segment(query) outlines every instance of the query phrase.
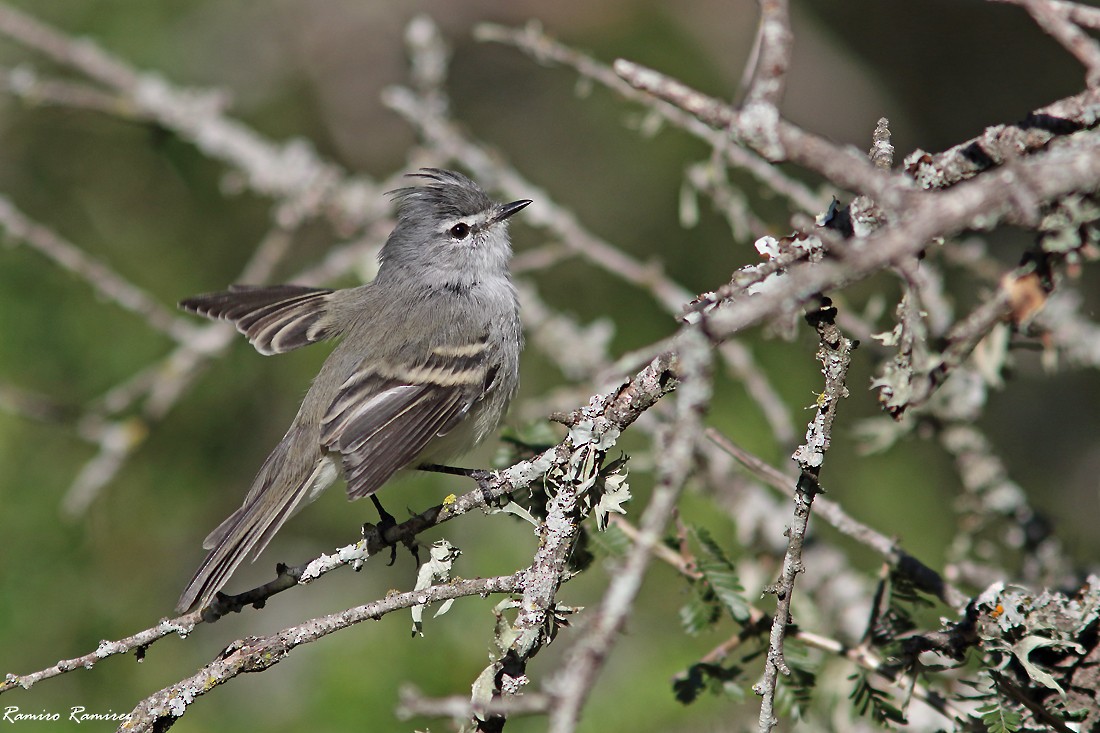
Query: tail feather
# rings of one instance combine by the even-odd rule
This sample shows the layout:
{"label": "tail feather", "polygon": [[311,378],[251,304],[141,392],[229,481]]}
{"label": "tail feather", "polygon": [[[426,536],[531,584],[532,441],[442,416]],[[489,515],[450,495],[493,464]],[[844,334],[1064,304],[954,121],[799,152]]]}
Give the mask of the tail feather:
{"label": "tail feather", "polygon": [[332,461],[319,453],[312,472],[299,475],[285,475],[280,471],[285,455],[275,456],[278,452],[287,450],[285,439],[268,460],[257,479],[244,504],[210,534],[204,543],[209,552],[180,597],[176,607],[177,612],[183,613],[194,607],[205,607],[222,588],[236,569],[250,553],[254,560],[266,547],[280,528],[302,505],[317,496],[335,477],[337,472]]}
{"label": "tail feather", "polygon": [[213,530],[207,536],[203,541],[202,545],[203,549],[210,550],[214,549],[222,540],[239,520],[243,508],[235,511]]}

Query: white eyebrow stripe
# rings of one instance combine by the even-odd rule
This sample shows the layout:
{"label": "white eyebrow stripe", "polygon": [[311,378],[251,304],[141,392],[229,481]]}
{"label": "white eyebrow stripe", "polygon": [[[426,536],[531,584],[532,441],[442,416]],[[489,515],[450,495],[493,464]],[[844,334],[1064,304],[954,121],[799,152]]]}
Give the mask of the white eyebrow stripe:
{"label": "white eyebrow stripe", "polygon": [[443,225],[440,227],[440,231],[448,231],[454,226],[460,223],[464,223],[472,229],[477,229],[485,224],[490,217],[493,211],[489,210],[474,215],[452,218],[444,221]]}

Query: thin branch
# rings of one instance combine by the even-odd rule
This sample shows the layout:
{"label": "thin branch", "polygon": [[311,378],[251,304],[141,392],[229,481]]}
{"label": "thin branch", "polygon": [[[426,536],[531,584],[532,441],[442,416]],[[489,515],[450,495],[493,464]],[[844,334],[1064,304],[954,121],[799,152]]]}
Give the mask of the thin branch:
{"label": "thin branch", "polygon": [[[1027,494],[1019,484],[1012,480],[1005,465],[989,439],[974,425],[964,421],[958,421],[943,428],[938,435],[939,442],[953,459],[965,492],[960,499],[962,504],[956,534],[946,552],[953,571],[959,573],[969,567],[963,564],[975,555],[981,561],[993,560],[989,555],[1005,546],[1021,553],[1025,578],[1030,582],[1057,586],[1068,582],[1072,574],[1072,564],[1048,523],[1029,503]],[[1001,530],[1001,547],[989,547],[983,551],[981,538],[991,525],[999,520],[1008,522]],[[1003,580],[1003,575],[998,575],[996,580]]]}
{"label": "thin branch", "polygon": [[185,638],[201,620],[198,611],[173,619],[162,619],[157,625],[127,637],[113,641],[102,641],[95,651],[78,657],[58,661],[54,665],[38,671],[22,675],[8,673],[0,684],[0,694],[16,688],[29,689],[36,683],[78,669],[92,669],[97,662],[110,656],[139,651],[143,654],[146,647],[167,635],[176,634]]}
{"label": "thin branch", "polygon": [[682,194],[681,205],[681,224],[686,228],[692,227],[697,219],[697,205],[694,200],[694,194],[702,194],[709,198],[715,209],[725,217],[730,226],[733,237],[739,241],[754,239],[770,234],[773,229],[752,211],[745,191],[730,184],[726,174],[728,170],[726,166],[719,164],[712,158],[688,166],[685,173],[685,192],[689,192],[693,199],[688,199],[690,206],[685,206],[685,197],[688,193]]}
{"label": "thin branch", "polygon": [[1086,314],[1086,302],[1081,292],[1062,286],[1052,295],[1035,322],[1045,339],[1049,338],[1052,348],[1046,362],[1055,367],[1060,356],[1066,364],[1077,367],[1100,368],[1100,325],[1091,320]]}
{"label": "thin branch", "polygon": [[1001,287],[989,298],[984,301],[949,331],[945,338],[947,345],[933,364],[926,366],[912,364],[914,371],[909,378],[909,393],[906,399],[889,405],[890,415],[898,418],[905,410],[924,405],[948,377],[954,371],[968,358],[978,344],[998,324],[1012,313],[1013,307],[1010,289]]}
{"label": "thin branch", "polygon": [[786,84],[786,74],[790,61],[793,42],[787,0],[759,0],[760,18],[754,49],[754,67],[737,125],[731,124],[731,132],[746,141],[768,160],[780,160],[787,154],[779,138],[779,107]]}
{"label": "thin branch", "polygon": [[792,455],[801,472],[796,484],[794,520],[788,531],[788,546],[780,578],[773,590],[777,597],[776,611],[773,620],[763,678],[753,689],[762,697],[758,728],[763,733],[769,733],[778,722],[774,715],[774,697],[778,674],[790,675],[783,654],[784,637],[788,623],[796,576],[803,571],[802,549],[807,533],[812,506],[816,495],[820,492],[819,478],[825,455],[831,443],[832,427],[840,400],[848,396],[846,379],[852,353],[859,344],[846,338],[835,324],[836,309],[826,300],[819,309],[806,317],[818,333],[820,344],[818,358],[822,362],[825,385],[819,399],[815,417],[808,427],[805,442]]}
{"label": "thin branch", "polygon": [[1069,18],[1075,23],[1081,26],[1089,28],[1093,30],[1100,30],[1100,8],[1066,0],[1052,0],[1056,6],[1064,10]]}
{"label": "thin branch", "polygon": [[80,70],[91,78],[107,86],[119,88],[134,87],[138,81],[138,75],[133,69],[104,51],[89,40],[76,40],[52,28],[33,17],[5,5],[0,11],[0,33],[36,50],[62,65],[70,66]]}
{"label": "thin branch", "polygon": [[106,92],[92,86],[57,79],[41,78],[30,65],[22,64],[12,70],[0,69],[0,86],[6,92],[30,105],[50,105],[91,110],[118,117],[131,118],[138,116],[138,110],[123,96]]}
{"label": "thin branch", "polygon": [[[1056,12],[1062,15],[1077,25],[1095,30],[1100,30],[1100,8],[1095,7],[1070,0],[1046,0],[1046,4]],[[1027,0],[988,0],[992,2],[1016,5],[1023,5]]]}
{"label": "thin branch", "polygon": [[904,158],[905,171],[911,175],[920,187],[933,190],[947,188],[987,170],[1040,150],[1057,138],[1082,129],[1092,129],[1100,120],[1100,89],[1089,89],[1076,95],[1068,97],[1032,111],[1021,122],[989,126],[979,135],[934,155],[918,149]]}
{"label": "thin branch", "polygon": [[[691,560],[664,544],[657,543],[650,550],[654,556],[676,569],[685,576],[696,580],[700,578],[701,574],[691,566]],[[633,543],[638,543],[642,538],[641,531],[621,515],[611,515],[608,522],[609,526],[615,526]]]}
{"label": "thin branch", "polygon": [[554,362],[565,376],[572,380],[584,380],[598,373],[610,363],[609,349],[614,332],[614,326],[611,320],[605,317],[597,319],[586,325],[579,323],[571,315],[555,311],[544,302],[532,282],[520,280],[515,283],[523,315],[524,329],[528,338]]}

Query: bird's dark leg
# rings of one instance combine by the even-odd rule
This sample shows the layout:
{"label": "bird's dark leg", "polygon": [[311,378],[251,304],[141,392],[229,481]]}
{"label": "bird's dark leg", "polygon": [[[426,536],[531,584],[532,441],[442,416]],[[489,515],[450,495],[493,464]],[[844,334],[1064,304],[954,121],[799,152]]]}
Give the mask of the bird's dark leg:
{"label": "bird's dark leg", "polygon": [[438,463],[420,463],[416,470],[425,471],[430,471],[433,473],[446,473],[450,475],[460,475],[468,479],[472,479],[477,485],[477,489],[481,491],[485,498],[486,504],[489,500],[488,497],[489,483],[493,477],[493,472],[482,469],[466,469],[453,466],[442,466]]}
{"label": "bird's dark leg", "polygon": [[480,489],[486,490],[486,482],[490,479],[491,472],[483,469],[473,469],[426,463],[417,466],[417,470],[467,477],[475,481]]}
{"label": "bird's dark leg", "polygon": [[[380,522],[377,528],[380,537],[385,541],[385,534],[386,530],[395,527],[397,523],[394,517],[384,508],[375,494],[371,494],[370,497],[379,515]],[[396,560],[396,544],[390,544],[391,556],[388,566],[392,566]]]}
{"label": "bird's dark leg", "polygon": [[417,469],[423,471],[470,477],[477,471],[475,469],[471,469],[435,464],[426,463],[418,465]]}

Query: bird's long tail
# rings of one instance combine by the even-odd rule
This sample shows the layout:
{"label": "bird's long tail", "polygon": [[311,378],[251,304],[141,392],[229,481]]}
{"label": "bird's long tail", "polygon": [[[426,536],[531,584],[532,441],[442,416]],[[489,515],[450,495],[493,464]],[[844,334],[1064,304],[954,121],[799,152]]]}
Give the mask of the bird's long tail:
{"label": "bird's long tail", "polygon": [[318,451],[315,461],[288,461],[288,455],[301,441],[300,428],[292,428],[264,463],[241,507],[220,524],[203,542],[209,552],[181,596],[176,607],[177,612],[183,613],[196,606],[203,607],[209,603],[248,554],[259,555],[281,527],[303,504],[314,497],[336,477],[337,470],[334,463]]}

